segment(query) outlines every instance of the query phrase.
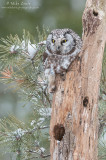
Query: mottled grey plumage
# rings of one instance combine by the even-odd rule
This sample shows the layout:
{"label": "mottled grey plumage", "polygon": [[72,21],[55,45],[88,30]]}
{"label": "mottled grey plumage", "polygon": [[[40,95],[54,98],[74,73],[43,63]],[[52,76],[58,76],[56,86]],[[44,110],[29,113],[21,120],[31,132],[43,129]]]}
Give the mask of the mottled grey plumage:
{"label": "mottled grey plumage", "polygon": [[44,61],[45,75],[48,79],[49,82],[48,87],[49,92],[52,92],[54,90],[55,86],[55,74],[58,73],[60,74],[68,69],[70,65],[75,58],[78,54],[80,51],[82,46],[82,42],[80,38],[75,32],[70,29],[56,29],[52,31],[50,31],[52,32],[48,35],[46,43],[46,49],[44,55]]}

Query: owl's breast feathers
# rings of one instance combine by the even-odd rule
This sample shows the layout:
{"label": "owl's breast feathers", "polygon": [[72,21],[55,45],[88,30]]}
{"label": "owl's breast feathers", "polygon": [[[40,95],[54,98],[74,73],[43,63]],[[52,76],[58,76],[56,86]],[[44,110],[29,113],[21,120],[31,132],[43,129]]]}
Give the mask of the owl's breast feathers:
{"label": "owl's breast feathers", "polygon": [[75,58],[76,57],[74,57],[70,55],[55,55],[57,54],[53,55],[48,55],[45,51],[43,55],[44,69],[48,69],[51,68],[51,64],[56,73],[60,73],[68,69],[70,65]]}

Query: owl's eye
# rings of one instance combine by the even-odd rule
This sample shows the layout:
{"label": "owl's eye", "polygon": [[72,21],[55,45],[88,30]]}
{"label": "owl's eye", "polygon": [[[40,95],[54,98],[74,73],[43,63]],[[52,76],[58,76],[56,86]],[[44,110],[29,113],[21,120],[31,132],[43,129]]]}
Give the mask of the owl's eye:
{"label": "owl's eye", "polygon": [[65,39],[61,41],[62,44],[67,42],[67,40]]}
{"label": "owl's eye", "polygon": [[55,41],[56,40],[52,39],[52,43],[55,43]]}

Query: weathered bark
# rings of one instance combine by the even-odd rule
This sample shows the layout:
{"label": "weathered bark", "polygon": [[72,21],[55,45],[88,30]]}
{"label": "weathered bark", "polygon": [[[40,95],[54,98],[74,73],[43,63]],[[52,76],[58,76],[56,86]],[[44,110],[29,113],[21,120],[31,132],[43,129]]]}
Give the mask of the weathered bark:
{"label": "weathered bark", "polygon": [[53,96],[52,109],[52,113],[50,127],[51,144],[50,148],[51,156],[51,160],[97,160],[97,155],[98,149],[97,151],[98,139],[98,95],[101,73],[102,65],[102,61],[104,49],[106,38],[106,25],[105,23],[106,19],[105,14],[106,8],[106,4],[105,0],[87,0],[86,7],[83,16],[83,44],[82,51],[70,67],[67,73],[64,82],[58,74],[56,78],[57,89]]}

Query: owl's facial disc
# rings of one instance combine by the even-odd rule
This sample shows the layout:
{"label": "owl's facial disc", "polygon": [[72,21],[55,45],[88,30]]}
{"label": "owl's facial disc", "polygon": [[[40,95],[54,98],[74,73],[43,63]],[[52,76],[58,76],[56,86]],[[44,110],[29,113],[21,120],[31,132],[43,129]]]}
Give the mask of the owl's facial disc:
{"label": "owl's facial disc", "polygon": [[56,36],[52,34],[49,34],[48,38],[47,39],[47,48],[51,54],[57,54],[64,55],[71,51],[75,45],[74,39],[73,38],[70,34],[66,33],[67,34],[63,35]]}

